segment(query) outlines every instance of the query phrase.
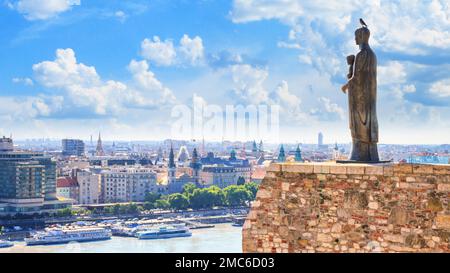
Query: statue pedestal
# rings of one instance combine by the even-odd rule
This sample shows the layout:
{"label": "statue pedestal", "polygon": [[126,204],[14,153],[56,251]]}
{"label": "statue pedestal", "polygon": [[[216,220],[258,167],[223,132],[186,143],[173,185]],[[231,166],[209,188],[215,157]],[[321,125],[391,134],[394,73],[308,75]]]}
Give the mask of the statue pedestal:
{"label": "statue pedestal", "polygon": [[272,164],[269,168],[259,190],[243,228],[243,252],[298,252],[302,253],[313,252],[449,252],[450,222],[450,165],[426,165],[387,163],[383,164],[341,164],[334,162],[325,163],[294,163]]}

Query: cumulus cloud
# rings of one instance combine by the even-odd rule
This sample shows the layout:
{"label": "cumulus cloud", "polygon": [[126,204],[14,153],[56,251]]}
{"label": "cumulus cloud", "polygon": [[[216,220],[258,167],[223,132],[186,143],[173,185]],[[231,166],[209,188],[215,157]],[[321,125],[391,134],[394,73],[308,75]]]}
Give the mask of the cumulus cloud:
{"label": "cumulus cloud", "polygon": [[38,82],[47,87],[54,87],[58,88],[75,85],[85,86],[96,85],[100,83],[100,78],[93,66],[87,66],[82,63],[77,63],[74,51],[70,48],[66,49],[56,49],[56,57],[54,61],[45,61],[33,65],[34,76]]}
{"label": "cumulus cloud", "polygon": [[159,65],[166,66],[172,65],[175,61],[176,56],[176,52],[172,41],[170,40],[161,41],[158,36],[154,36],[152,41],[146,38],[142,41],[141,46],[141,56],[148,60],[155,62],[155,64]]}
{"label": "cumulus cloud", "polygon": [[230,66],[230,70],[234,87],[233,90],[234,95],[238,100],[248,104],[258,104],[262,103],[267,102],[268,97],[268,93],[264,87],[264,83],[268,76],[268,72],[267,69],[263,68],[254,67],[248,64],[238,64]]}
{"label": "cumulus cloud", "polygon": [[450,98],[450,79],[446,79],[444,80],[438,81],[432,84],[430,88],[430,93],[440,98]]}
{"label": "cumulus cloud", "polygon": [[162,42],[159,36],[154,36],[152,40],[144,39],[141,44],[141,56],[147,60],[151,61],[160,66],[181,65],[190,65],[194,66],[202,64],[204,60],[204,48],[202,39],[198,36],[191,38],[185,34],[180,40],[178,46],[175,46],[170,38]]}
{"label": "cumulus cloud", "polygon": [[42,117],[47,117],[53,113],[61,109],[63,100],[63,98],[59,96],[48,97],[42,96],[35,97],[0,97],[0,105],[2,105],[0,112],[0,119],[6,121],[28,121],[26,120]]}
{"label": "cumulus cloud", "polygon": [[62,91],[62,95],[66,97],[65,104],[69,107],[73,107],[88,110],[92,110],[92,114],[101,116],[110,115],[116,115],[125,108],[151,108],[157,106],[160,102],[169,103],[175,99],[170,90],[161,84],[150,70],[146,61],[139,62],[132,60],[128,68],[132,75],[134,81],[128,84],[112,80],[102,80],[93,66],[89,66],[78,62],[72,49],[58,49],[56,52],[56,58],[52,61],[46,61],[33,65],[33,70],[36,81],[45,87]]}
{"label": "cumulus cloud", "polygon": [[[353,0],[331,2],[324,0],[312,1],[290,0],[258,1],[254,0],[235,0],[232,7],[231,16],[233,22],[240,23],[271,19],[276,19],[293,27],[289,38],[294,38],[305,34],[306,28],[311,28],[322,33],[336,37],[342,35],[343,32],[351,34],[356,26],[349,23],[356,22],[359,16],[364,17],[370,28],[376,35],[375,42],[390,50],[396,50],[414,52],[420,52],[426,48],[447,48],[450,44],[450,34],[449,30],[450,22],[450,9],[448,1],[442,0],[422,1],[416,0],[412,1],[400,0],[393,1],[389,0],[370,1],[368,2]],[[296,34],[296,28],[301,28],[300,32]]]}
{"label": "cumulus cloud", "polygon": [[343,108],[341,108],[338,104],[331,102],[330,98],[323,97],[319,97],[318,100],[319,106],[310,110],[310,114],[317,117],[320,121],[328,121],[343,120],[345,117],[345,112]]}
{"label": "cumulus cloud", "polygon": [[[277,46],[285,48],[289,48],[298,52],[298,58],[299,62],[326,74],[335,79],[342,77],[347,68],[345,64],[345,55],[356,51],[353,34],[355,29],[359,27],[358,18],[362,16],[368,24],[372,34],[371,44],[380,51],[405,54],[412,56],[422,55],[427,56],[435,55],[437,50],[448,50],[450,46],[450,5],[448,1],[442,0],[423,1],[389,0],[367,1],[350,0],[342,1],[333,1],[319,0],[315,1],[285,0],[262,1],[250,0],[234,0],[230,14],[231,20],[236,23],[247,23],[263,20],[278,20],[290,28],[289,34],[285,41],[278,41]],[[392,75],[404,79],[406,71],[400,62],[393,62],[385,68],[398,74]],[[389,71],[381,67],[380,75],[381,83],[387,85],[394,81],[382,74]]]}
{"label": "cumulus cloud", "polygon": [[237,104],[251,105],[259,105],[263,104],[270,105],[278,105],[285,121],[302,121],[306,120],[305,112],[302,111],[301,106],[301,98],[289,90],[288,82],[283,80],[270,92],[267,90],[265,85],[269,75],[267,68],[258,67],[247,64],[235,64],[228,67],[233,83],[232,96]]}
{"label": "cumulus cloud", "polygon": [[199,64],[203,59],[204,55],[204,49],[202,39],[198,36],[191,38],[187,35],[185,33],[181,39],[179,48],[180,52],[189,63],[193,65]]}
{"label": "cumulus cloud", "polygon": [[381,85],[400,84],[405,82],[406,80],[407,75],[406,71],[405,66],[403,63],[396,61],[391,61],[384,65],[380,66],[377,68],[378,76],[378,84]]}
{"label": "cumulus cloud", "polygon": [[284,117],[286,117],[290,120],[305,121],[307,117],[301,108],[301,101],[300,97],[294,94],[289,90],[289,84],[285,81],[281,81],[281,82],[269,96],[269,103],[279,105],[282,113]]}
{"label": "cumulus cloud", "polygon": [[128,69],[132,74],[136,84],[141,91],[146,94],[154,95],[156,93],[157,97],[161,98],[158,103],[162,104],[169,104],[174,103],[176,99],[174,95],[171,90],[163,85],[155,76],[153,72],[149,70],[149,65],[145,60],[141,61],[132,60],[128,66]]}
{"label": "cumulus cloud", "polygon": [[52,18],[63,12],[70,10],[74,6],[80,5],[81,0],[18,0],[20,1],[13,2],[9,4],[10,8],[17,10],[20,13],[28,20],[44,20]]}

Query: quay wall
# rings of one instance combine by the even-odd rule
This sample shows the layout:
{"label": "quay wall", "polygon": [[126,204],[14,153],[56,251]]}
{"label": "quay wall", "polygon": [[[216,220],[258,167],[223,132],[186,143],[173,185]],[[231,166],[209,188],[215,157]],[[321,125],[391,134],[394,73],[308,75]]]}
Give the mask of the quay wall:
{"label": "quay wall", "polygon": [[272,164],[269,168],[250,210],[243,228],[243,252],[294,252],[298,253],[317,252],[449,252],[450,222],[450,165],[384,164],[339,164],[333,163],[295,163]]}

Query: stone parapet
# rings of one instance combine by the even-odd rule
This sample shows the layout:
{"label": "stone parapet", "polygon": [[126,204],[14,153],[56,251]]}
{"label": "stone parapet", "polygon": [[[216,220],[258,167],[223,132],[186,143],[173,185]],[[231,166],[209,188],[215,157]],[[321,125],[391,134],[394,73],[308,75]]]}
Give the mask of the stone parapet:
{"label": "stone parapet", "polygon": [[450,165],[390,164],[338,164],[334,162],[325,163],[294,163],[272,164],[268,169],[243,228],[243,252],[427,252],[449,252],[450,222]]}

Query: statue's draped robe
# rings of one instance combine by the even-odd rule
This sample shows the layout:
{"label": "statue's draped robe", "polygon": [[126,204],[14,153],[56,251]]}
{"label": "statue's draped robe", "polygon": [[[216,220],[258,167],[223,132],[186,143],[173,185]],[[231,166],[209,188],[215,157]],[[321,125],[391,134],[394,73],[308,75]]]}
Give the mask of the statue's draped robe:
{"label": "statue's draped robe", "polygon": [[[355,145],[353,150],[359,150],[358,152],[362,157],[354,160],[378,160],[378,154],[375,155],[376,144],[378,141],[378,125],[376,111],[377,74],[377,61],[376,56],[368,45],[364,45],[356,57],[354,68],[354,75],[349,84],[348,94],[349,102],[349,114],[351,134]],[[371,156],[371,150],[374,152]]]}

